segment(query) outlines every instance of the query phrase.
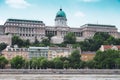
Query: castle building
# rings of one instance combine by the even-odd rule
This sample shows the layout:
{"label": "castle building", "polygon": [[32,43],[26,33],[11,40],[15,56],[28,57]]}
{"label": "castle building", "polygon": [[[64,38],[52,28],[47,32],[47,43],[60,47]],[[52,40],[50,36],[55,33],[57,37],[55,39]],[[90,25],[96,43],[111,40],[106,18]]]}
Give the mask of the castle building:
{"label": "castle building", "polygon": [[113,37],[118,38],[120,37],[119,32],[117,30],[116,26],[112,25],[95,24],[87,24],[83,25],[78,28],[74,28],[67,25],[67,17],[65,12],[61,9],[57,12],[57,13],[55,17],[55,25],[53,26],[46,26],[44,22],[42,21],[34,20],[30,20],[14,19],[7,19],[7,20],[4,25],[1,25],[0,28],[0,35],[3,35],[8,34],[12,36],[16,35],[19,36],[21,37],[19,38],[26,39],[24,40],[28,39],[32,42],[34,42],[36,38],[37,39],[40,41],[44,38],[49,34],[53,34],[54,35],[51,40],[52,43],[54,43],[58,44],[62,42],[64,37],[68,32],[72,32],[76,35],[77,41],[83,41],[84,39],[93,37],[96,32],[106,32],[113,36]]}
{"label": "castle building", "polygon": [[32,43],[35,39],[36,37],[38,40],[42,40],[40,39],[45,36],[45,23],[44,25],[43,21],[28,20],[13,19],[9,19],[5,22],[4,26],[5,30],[5,34],[11,34],[12,36],[17,35],[15,36],[19,36],[23,39],[29,39]]}

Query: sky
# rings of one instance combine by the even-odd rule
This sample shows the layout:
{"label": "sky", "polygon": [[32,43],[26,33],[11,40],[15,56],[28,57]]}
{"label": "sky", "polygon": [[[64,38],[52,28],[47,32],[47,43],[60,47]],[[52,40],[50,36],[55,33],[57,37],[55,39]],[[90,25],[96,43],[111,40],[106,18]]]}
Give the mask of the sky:
{"label": "sky", "polygon": [[72,27],[76,27],[77,28],[81,26],[82,25],[90,23],[95,24],[102,24],[111,25],[115,25],[118,29],[120,32],[120,0],[0,0],[0,25],[4,24],[5,20],[9,18],[22,19],[39,20],[43,21],[47,26],[54,26],[54,21],[56,14],[59,10],[61,7],[65,13],[66,13],[68,26]]}

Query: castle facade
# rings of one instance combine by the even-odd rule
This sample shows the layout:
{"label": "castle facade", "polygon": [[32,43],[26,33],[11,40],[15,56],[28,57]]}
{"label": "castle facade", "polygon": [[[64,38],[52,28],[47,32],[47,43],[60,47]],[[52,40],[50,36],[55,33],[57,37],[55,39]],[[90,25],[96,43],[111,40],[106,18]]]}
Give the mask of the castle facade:
{"label": "castle facade", "polygon": [[[0,25],[0,37],[2,36],[6,36],[5,40],[7,37],[9,41],[10,37],[11,36],[11,37],[15,35],[20,37],[21,38],[27,40],[25,39],[29,39],[32,42],[34,42],[36,38],[40,41],[46,37],[46,35],[51,34],[53,34],[54,35],[51,40],[52,43],[54,43],[58,44],[62,42],[64,37],[68,32],[72,32],[76,35],[77,41],[83,41],[84,39],[93,37],[96,32],[106,32],[113,36],[113,37],[118,38],[120,37],[118,30],[116,27],[117,26],[111,25],[95,24],[87,24],[83,25],[78,28],[74,28],[67,25],[67,18],[65,13],[61,8],[57,13],[55,17],[55,25],[53,26],[46,26],[44,22],[42,21],[34,20],[30,20],[14,19],[7,19],[5,23],[3,24],[5,25]],[[8,43],[11,44],[8,42],[6,43]],[[5,34],[9,34],[7,35]],[[9,37],[8,35],[9,35],[10,35]]]}

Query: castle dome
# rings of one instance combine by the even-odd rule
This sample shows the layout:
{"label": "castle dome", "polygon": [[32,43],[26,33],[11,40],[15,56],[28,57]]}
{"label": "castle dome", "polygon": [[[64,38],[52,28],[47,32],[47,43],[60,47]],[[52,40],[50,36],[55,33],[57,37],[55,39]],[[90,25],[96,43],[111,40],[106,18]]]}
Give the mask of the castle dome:
{"label": "castle dome", "polygon": [[63,12],[61,8],[57,13],[56,16],[57,17],[62,17],[66,18],[66,15],[64,11]]}

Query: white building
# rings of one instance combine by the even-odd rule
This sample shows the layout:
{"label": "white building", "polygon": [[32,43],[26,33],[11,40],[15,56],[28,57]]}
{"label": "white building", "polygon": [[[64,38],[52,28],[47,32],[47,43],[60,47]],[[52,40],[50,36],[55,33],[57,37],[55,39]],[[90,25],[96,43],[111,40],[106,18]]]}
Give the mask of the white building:
{"label": "white building", "polygon": [[29,59],[42,57],[48,58],[48,53],[49,47],[29,47],[29,55],[28,53]]}

